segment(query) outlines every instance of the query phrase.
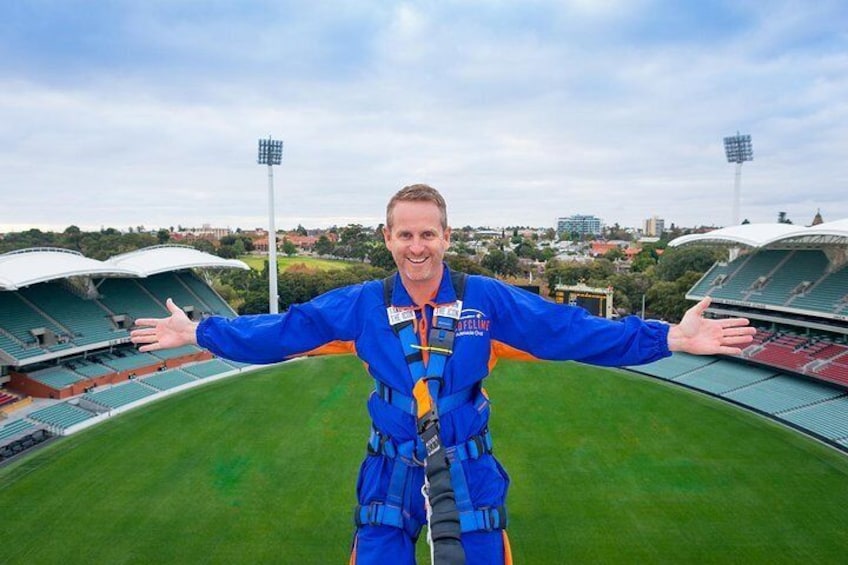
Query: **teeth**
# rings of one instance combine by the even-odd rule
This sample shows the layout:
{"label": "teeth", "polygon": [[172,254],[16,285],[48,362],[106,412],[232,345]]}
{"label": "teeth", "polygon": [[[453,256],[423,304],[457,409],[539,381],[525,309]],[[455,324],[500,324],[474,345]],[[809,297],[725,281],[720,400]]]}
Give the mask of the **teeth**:
{"label": "teeth", "polygon": [[409,258],[408,260],[413,263],[418,264],[420,264],[426,261],[426,258],[419,259],[415,259]]}

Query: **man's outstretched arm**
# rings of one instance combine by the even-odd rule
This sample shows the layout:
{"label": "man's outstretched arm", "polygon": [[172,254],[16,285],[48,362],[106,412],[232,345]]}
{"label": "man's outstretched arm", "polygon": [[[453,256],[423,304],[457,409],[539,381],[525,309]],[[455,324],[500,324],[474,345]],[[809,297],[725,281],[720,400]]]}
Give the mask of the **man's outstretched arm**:
{"label": "man's outstretched arm", "polygon": [[145,352],[173,348],[191,344],[197,345],[196,331],[198,323],[191,321],[183,310],[179,307],[169,298],[166,302],[166,306],[171,315],[166,318],[142,318],[135,321],[136,328],[130,332],[131,341],[137,345],[141,345],[138,351]]}
{"label": "man's outstretched arm", "polygon": [[735,355],[741,354],[742,349],[752,342],[756,329],[749,326],[749,320],[744,318],[708,319],[702,316],[711,301],[710,297],[706,297],[687,311],[679,324],[670,326],[668,337],[668,347],[670,351],[681,351],[693,354],[708,355],[716,354]]}

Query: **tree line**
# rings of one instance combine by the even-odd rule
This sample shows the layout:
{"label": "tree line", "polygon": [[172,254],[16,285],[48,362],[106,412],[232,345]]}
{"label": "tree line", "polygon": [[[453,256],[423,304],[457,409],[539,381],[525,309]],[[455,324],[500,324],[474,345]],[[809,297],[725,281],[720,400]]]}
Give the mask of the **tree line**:
{"label": "tree line", "polygon": [[[552,290],[559,284],[568,285],[583,283],[589,286],[614,289],[614,305],[619,314],[642,313],[643,303],[645,315],[673,321],[679,319],[689,305],[685,298],[686,291],[722,256],[722,252],[706,247],[664,248],[664,243],[645,245],[629,264],[629,272],[619,272],[615,263],[624,256],[620,250],[609,251],[604,257],[585,262],[556,260],[552,247],[539,247],[536,241],[519,237],[517,231],[486,243],[488,247],[482,255],[472,245],[471,228],[454,229],[453,243],[445,259],[450,268],[470,273],[502,278],[521,277],[526,271],[521,261],[543,262],[547,287]],[[373,229],[354,224],[333,230],[339,240],[335,243],[325,236],[320,237],[314,252],[319,255],[353,261],[349,268],[327,271],[305,268],[289,270],[278,275],[280,308],[306,301],[332,288],[385,277],[395,269],[394,261],[382,241],[381,226]],[[149,246],[171,242],[169,230],[146,233],[140,228],[126,233],[110,228],[86,233],[73,225],[61,232],[43,232],[37,229],[6,234],[0,242],[0,253],[31,247],[57,247],[79,251],[85,256],[100,260]],[[262,271],[224,270],[215,275],[214,286],[241,315],[268,312],[267,261]],[[238,257],[253,251],[253,241],[245,235],[236,233],[224,237],[215,245],[207,240],[197,239],[184,242],[202,251],[226,258]]]}

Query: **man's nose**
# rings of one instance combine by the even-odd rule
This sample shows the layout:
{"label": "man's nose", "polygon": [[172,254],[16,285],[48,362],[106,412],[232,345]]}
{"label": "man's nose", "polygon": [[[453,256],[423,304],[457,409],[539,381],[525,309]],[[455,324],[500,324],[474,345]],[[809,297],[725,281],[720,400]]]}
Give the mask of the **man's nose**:
{"label": "man's nose", "polygon": [[419,238],[413,238],[410,247],[410,251],[415,254],[421,253],[425,250],[425,246],[423,245],[423,241]]}

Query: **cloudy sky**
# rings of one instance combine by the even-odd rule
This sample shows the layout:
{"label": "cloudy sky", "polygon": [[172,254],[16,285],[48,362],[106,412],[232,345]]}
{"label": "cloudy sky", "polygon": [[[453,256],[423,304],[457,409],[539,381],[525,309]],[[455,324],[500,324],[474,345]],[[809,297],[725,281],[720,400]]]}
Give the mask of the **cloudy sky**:
{"label": "cloudy sky", "polygon": [[426,181],[446,195],[452,225],[553,225],[556,217],[580,213],[634,227],[653,214],[678,225],[728,225],[732,219],[734,166],[726,161],[721,139],[738,131],[753,135],[754,161],[743,166],[741,218],[771,223],[782,210],[797,224],[808,224],[818,208],[826,220],[848,218],[848,5],[844,0],[661,1],[641,0],[330,2],[311,1],[7,0],[0,3],[0,230],[126,227],[214,226],[251,228],[267,225],[267,168],[256,163],[257,139],[271,135],[285,142],[283,164],[275,169],[277,227],[378,224],[389,195],[406,184]]}

